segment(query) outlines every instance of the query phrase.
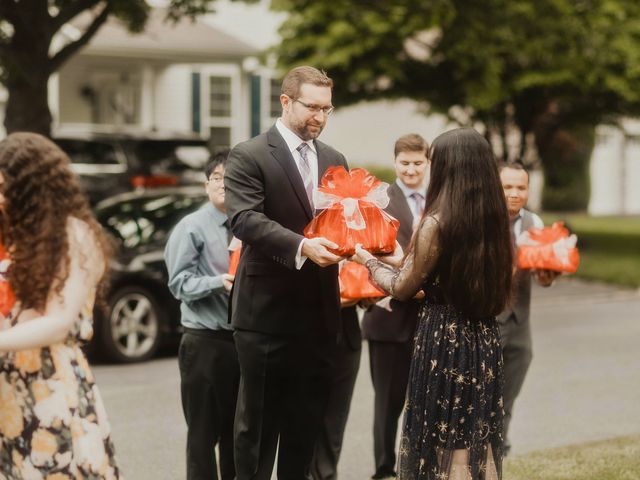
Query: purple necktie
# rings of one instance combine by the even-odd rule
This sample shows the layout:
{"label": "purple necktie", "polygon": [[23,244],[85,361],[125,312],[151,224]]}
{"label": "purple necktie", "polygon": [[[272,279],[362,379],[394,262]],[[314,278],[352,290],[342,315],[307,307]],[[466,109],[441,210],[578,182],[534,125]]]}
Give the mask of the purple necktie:
{"label": "purple necktie", "polygon": [[413,212],[416,219],[419,220],[422,218],[422,214],[424,211],[424,197],[419,192],[415,192],[410,195],[413,200],[414,206]]}
{"label": "purple necktie", "polygon": [[309,161],[308,156],[308,152],[310,148],[306,142],[302,142],[297,149],[300,155],[302,160],[300,163],[300,171],[302,179],[309,202],[309,203],[313,211],[314,204],[313,201],[313,178]]}

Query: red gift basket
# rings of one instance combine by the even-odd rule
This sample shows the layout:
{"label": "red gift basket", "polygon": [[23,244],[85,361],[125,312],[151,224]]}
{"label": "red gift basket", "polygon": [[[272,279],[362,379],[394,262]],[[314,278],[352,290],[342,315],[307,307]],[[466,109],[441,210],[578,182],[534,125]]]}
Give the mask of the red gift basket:
{"label": "red gift basket", "polygon": [[556,222],[550,227],[532,228],[520,235],[517,241],[518,248],[517,253],[517,264],[520,269],[540,269],[568,273],[574,273],[579,265],[579,253],[576,247],[577,239],[575,234],[570,234],[563,222]]}
{"label": "red gift basket", "polygon": [[16,300],[13,290],[8,280],[7,275],[8,269],[10,265],[10,258],[3,245],[0,242],[0,314],[3,316],[7,316],[13,307]]}
{"label": "red gift basket", "polygon": [[304,234],[307,238],[324,237],[339,245],[338,249],[331,251],[340,256],[350,256],[355,254],[355,244],[361,244],[363,248],[374,254],[391,254],[394,250],[399,221],[382,210],[390,203],[387,191],[389,186],[364,169],[358,168],[348,171],[341,166],[333,166],[326,170],[314,200],[315,208],[324,210],[310,222],[304,230]]}
{"label": "red gift basket", "polygon": [[346,299],[360,299],[384,297],[386,293],[380,289],[369,280],[369,274],[368,269],[364,266],[354,262],[346,262],[341,265],[339,275],[340,293],[340,297]]}
{"label": "red gift basket", "polygon": [[234,236],[229,245],[228,249],[230,253],[229,264],[229,269],[228,273],[235,276],[239,262],[241,253],[242,246],[242,242]]}

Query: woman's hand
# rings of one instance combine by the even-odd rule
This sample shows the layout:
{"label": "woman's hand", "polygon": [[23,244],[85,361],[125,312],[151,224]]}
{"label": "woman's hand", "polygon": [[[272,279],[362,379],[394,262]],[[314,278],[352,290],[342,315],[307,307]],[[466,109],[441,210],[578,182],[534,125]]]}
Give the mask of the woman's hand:
{"label": "woman's hand", "polygon": [[391,254],[387,255],[382,255],[378,257],[379,260],[393,267],[398,268],[402,267],[402,262],[404,258],[404,253],[402,247],[396,239],[395,251]]}
{"label": "woman's hand", "polygon": [[364,266],[368,260],[377,258],[363,248],[362,248],[361,244],[356,244],[355,249],[355,254],[349,258],[352,261],[358,263]]}

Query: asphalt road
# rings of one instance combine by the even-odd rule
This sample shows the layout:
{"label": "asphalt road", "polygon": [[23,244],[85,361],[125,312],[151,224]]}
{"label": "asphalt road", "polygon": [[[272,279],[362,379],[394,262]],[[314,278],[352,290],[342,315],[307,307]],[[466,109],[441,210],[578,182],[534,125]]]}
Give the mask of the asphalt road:
{"label": "asphalt road", "polygon": [[[640,291],[623,290],[596,284],[587,284],[571,280],[558,282],[551,289],[535,289],[532,313],[534,344],[534,360],[520,397],[516,403],[511,430],[514,455],[547,448],[640,433],[640,417],[637,410],[640,403]],[[128,366],[96,365],[94,369],[109,415],[118,457],[125,476],[130,480],[176,480],[184,478],[185,427],[179,397],[179,375],[175,356],[168,356],[143,364]],[[367,350],[365,345],[339,468],[340,480],[365,480],[373,473],[372,428],[373,394],[369,375]]]}

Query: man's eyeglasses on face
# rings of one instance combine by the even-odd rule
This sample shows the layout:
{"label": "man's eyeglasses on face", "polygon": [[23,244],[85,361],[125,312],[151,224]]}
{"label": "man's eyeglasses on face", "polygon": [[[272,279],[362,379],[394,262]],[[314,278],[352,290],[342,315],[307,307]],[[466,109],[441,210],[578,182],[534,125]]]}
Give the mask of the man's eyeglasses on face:
{"label": "man's eyeglasses on face", "polygon": [[293,99],[292,102],[297,102],[304,106],[308,110],[314,114],[321,112],[327,116],[331,115],[335,107],[333,106],[326,106],[322,107],[317,105],[312,104],[308,104],[297,99]]}
{"label": "man's eyeglasses on face", "polygon": [[210,177],[207,183],[219,184],[223,182],[224,178],[223,176],[219,176],[215,175],[211,177]]}

